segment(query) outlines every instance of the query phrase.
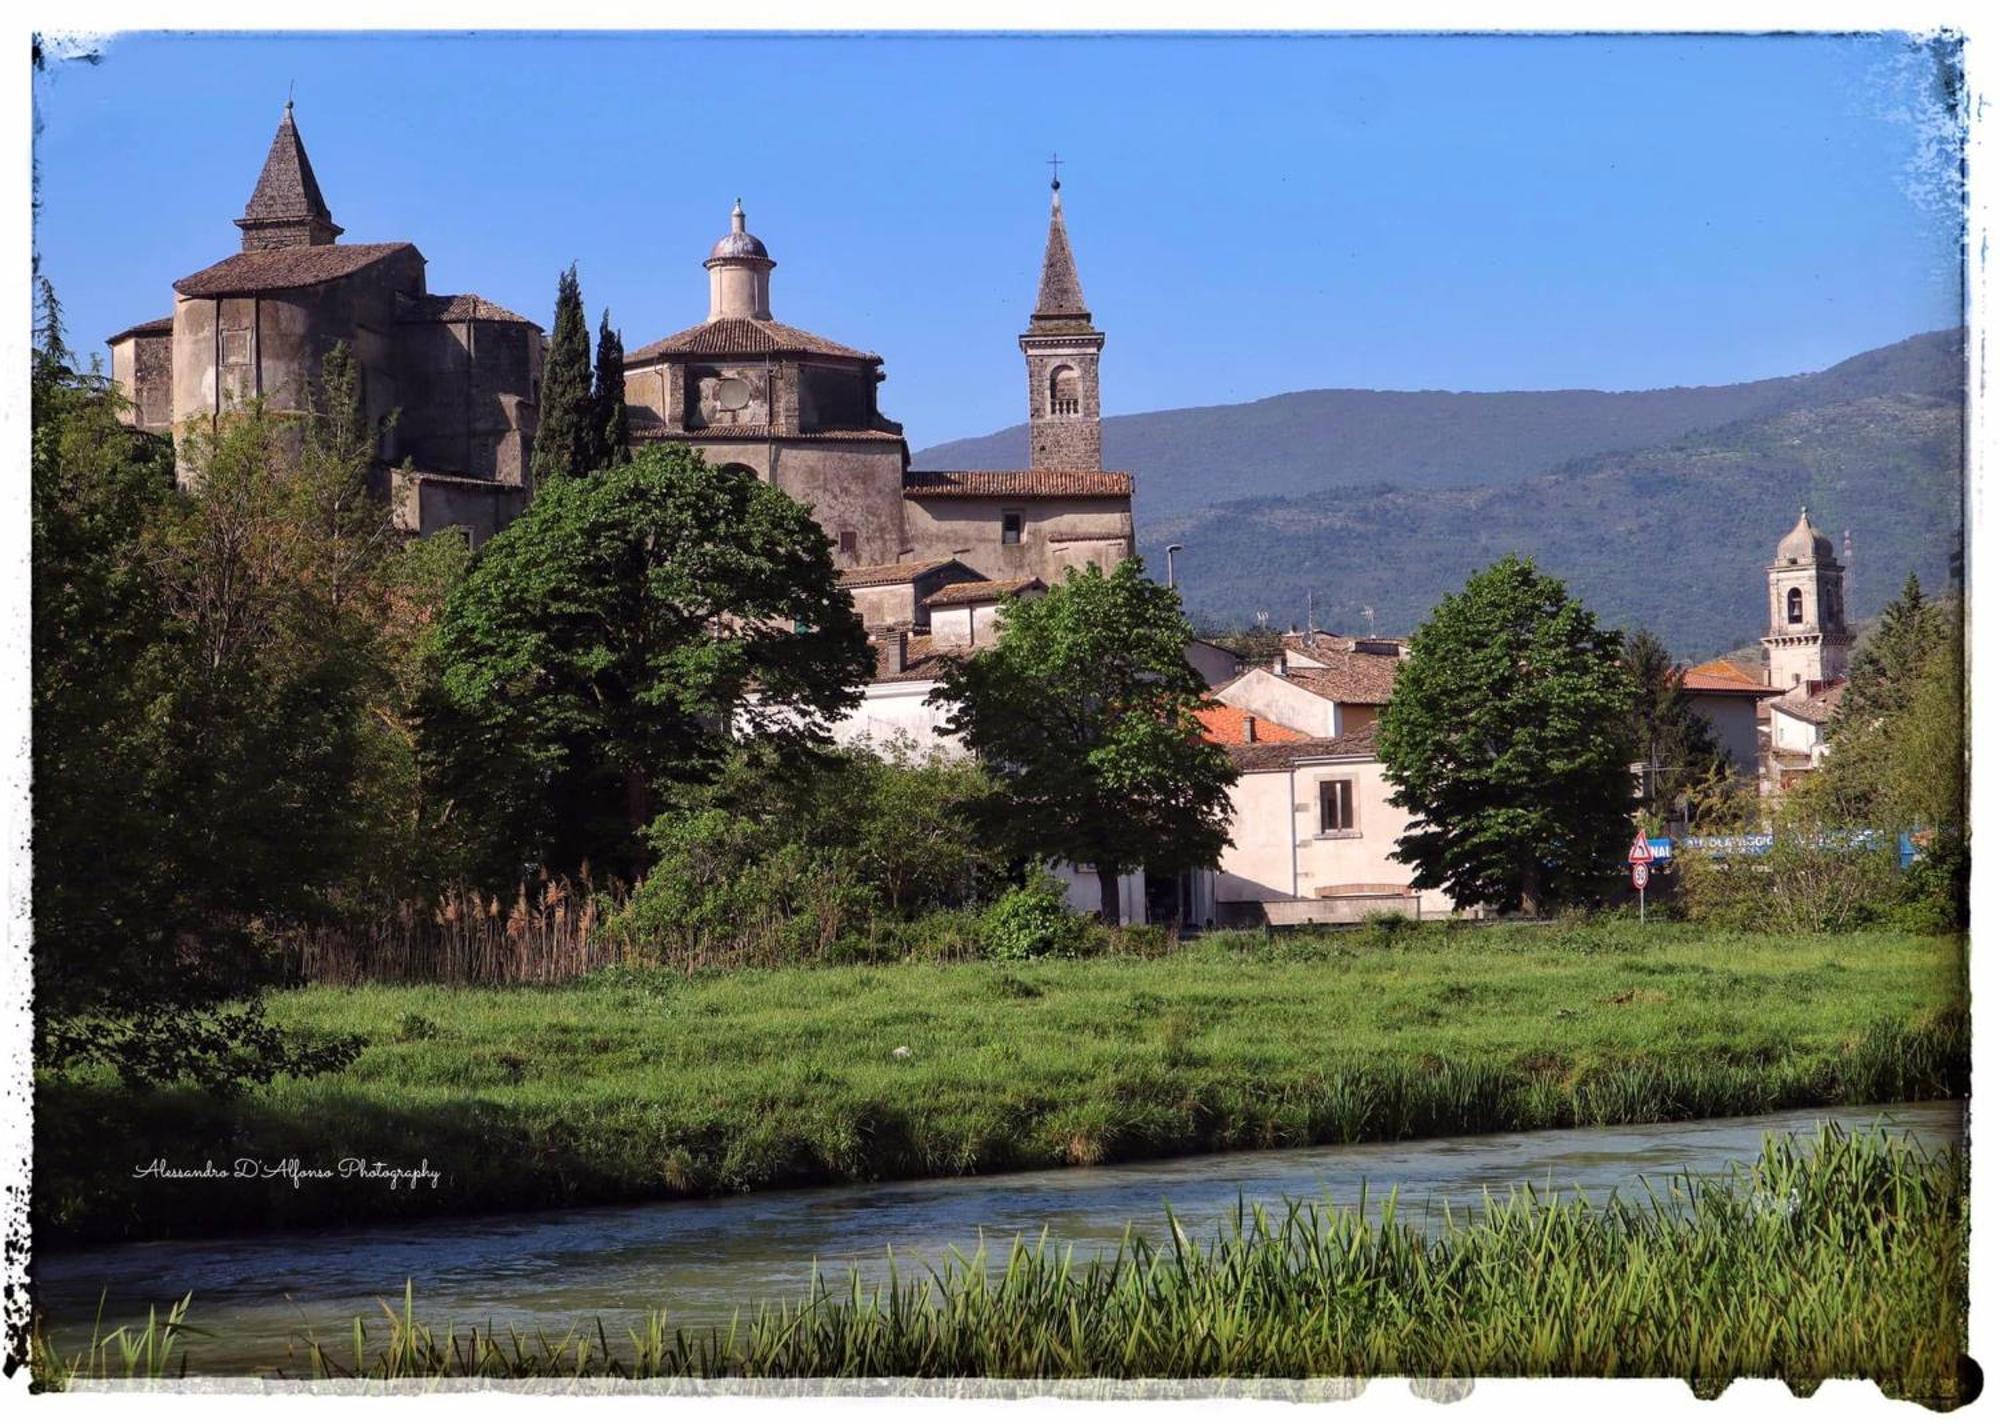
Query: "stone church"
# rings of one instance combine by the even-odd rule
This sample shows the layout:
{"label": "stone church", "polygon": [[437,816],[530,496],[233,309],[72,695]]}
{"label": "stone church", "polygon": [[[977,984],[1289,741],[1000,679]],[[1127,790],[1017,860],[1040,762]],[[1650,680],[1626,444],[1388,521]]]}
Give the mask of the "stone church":
{"label": "stone church", "polygon": [[[624,373],[635,441],[685,441],[713,463],[748,469],[813,508],[866,620],[878,631],[928,634],[932,605],[962,609],[969,629],[982,626],[982,602],[1056,582],[1068,568],[1092,564],[1108,569],[1133,552],[1130,475],[1102,469],[1098,367],[1104,340],[1085,303],[1063,215],[1060,184],[1054,184],[1038,300],[1019,343],[1027,365],[1032,468],[1018,471],[913,470],[901,426],[881,413],[882,357],[774,319],[769,248],[748,230],[740,202],[705,261],[709,304],[703,321],[628,353]],[[396,414],[377,453],[399,528],[423,534],[458,526],[476,543],[501,529],[532,497],[528,462],[537,421],[544,336],[537,324],[472,293],[431,293],[423,255],[411,241],[343,244],[288,103],[239,227],[241,251],[173,283],[173,312],[110,337],[113,376],[132,403],[130,420],[167,434],[259,395],[278,413],[304,412],[324,353],[345,341],[357,356],[369,416]]]}
{"label": "stone church", "polygon": [[259,395],[280,415],[305,412],[326,352],[345,341],[357,360],[366,412],[376,421],[395,413],[378,449],[382,482],[401,528],[418,532],[462,526],[475,541],[489,536],[521,510],[530,492],[527,473],[541,378],[543,334],[533,322],[477,295],[432,293],[422,252],[410,241],[346,244],[325,202],[288,102],[255,187],[240,219],[240,251],[173,283],[174,307],[167,316],[126,329],[109,339],[112,375],[133,405],[129,418],[147,430],[169,434]]}

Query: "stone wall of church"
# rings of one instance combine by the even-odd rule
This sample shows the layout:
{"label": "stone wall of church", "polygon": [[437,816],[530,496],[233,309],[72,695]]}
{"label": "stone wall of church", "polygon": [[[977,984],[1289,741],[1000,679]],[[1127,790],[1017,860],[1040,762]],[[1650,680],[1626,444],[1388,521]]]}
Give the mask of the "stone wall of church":
{"label": "stone wall of church", "polygon": [[[1133,528],[1129,502],[1121,499],[1051,498],[1018,499],[948,497],[903,499],[904,540],[910,559],[958,558],[988,578],[999,580],[1038,577],[1053,588],[1070,568],[1093,564],[1108,571],[1133,553]],[[1014,511],[1022,516],[1020,542],[1003,543],[1004,516]]]}
{"label": "stone wall of church", "polygon": [[406,401],[394,434],[397,457],[410,457],[419,468],[453,472],[509,483],[523,483],[538,410],[534,400],[541,373],[541,342],[535,329],[523,323],[481,321],[405,322],[397,329],[400,382]]}
{"label": "stone wall of church", "polygon": [[173,425],[173,345],[171,332],[128,337],[112,346],[111,376],[132,406],[128,419],[135,427],[155,434],[171,432]]}
{"label": "stone wall of church", "polygon": [[275,413],[301,413],[309,408],[325,355],[338,343],[347,342],[361,370],[365,411],[377,423],[403,405],[396,349],[395,300],[398,294],[423,293],[423,260],[411,250],[340,280],[311,287],[240,296],[176,298],[172,364],[174,421],[219,413],[260,395]]}
{"label": "stone wall of church", "polygon": [[899,440],[823,441],[797,444],[778,443],[771,480],[786,493],[810,508],[834,545],[837,565],[848,567],[894,563],[903,558],[906,544],[902,493],[903,447]]}

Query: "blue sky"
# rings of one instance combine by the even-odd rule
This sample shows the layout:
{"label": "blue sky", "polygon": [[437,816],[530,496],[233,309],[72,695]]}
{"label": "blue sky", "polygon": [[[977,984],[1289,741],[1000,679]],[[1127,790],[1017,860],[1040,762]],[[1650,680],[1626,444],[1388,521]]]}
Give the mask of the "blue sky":
{"label": "blue sky", "polygon": [[904,422],[913,446],[1015,424],[1026,397],[1015,338],[1031,306],[1046,221],[1049,152],[1062,152],[1065,203],[1087,296],[1109,338],[1102,377],[1107,413],[1231,402],[1312,387],[1498,389],[1706,384],[1801,371],[1959,319],[1958,214],[1943,183],[1925,61],[1897,38],[320,36],[133,36],[107,42],[100,65],[63,64],[37,81],[44,211],[36,238],[80,346],[171,308],[170,282],[227,254],[290,85],[320,183],[348,241],[414,240],[436,291],[475,291],[547,323],[557,270],[576,259],[592,314],[609,304],[629,350],[705,315],[704,256],[738,195],[775,259],[776,317],[886,356],[885,411]]}

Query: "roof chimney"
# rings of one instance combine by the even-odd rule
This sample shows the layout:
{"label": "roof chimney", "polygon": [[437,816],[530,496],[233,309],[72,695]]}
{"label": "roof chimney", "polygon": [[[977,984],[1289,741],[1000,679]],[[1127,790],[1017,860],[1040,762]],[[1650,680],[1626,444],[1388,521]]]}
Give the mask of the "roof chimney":
{"label": "roof chimney", "polygon": [[890,672],[901,673],[908,670],[908,630],[899,629],[889,636]]}
{"label": "roof chimney", "polygon": [[1246,744],[1255,744],[1257,740],[1256,719],[1255,714],[1246,714],[1244,726]]}

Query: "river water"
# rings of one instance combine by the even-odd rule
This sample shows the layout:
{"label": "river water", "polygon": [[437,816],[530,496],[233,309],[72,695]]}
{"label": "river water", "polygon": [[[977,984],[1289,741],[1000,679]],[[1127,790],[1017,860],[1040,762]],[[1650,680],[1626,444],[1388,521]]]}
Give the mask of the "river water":
{"label": "river water", "polygon": [[851,1265],[880,1280],[892,1247],[901,1274],[985,1242],[998,1257],[1017,1233],[1087,1253],[1114,1249],[1128,1223],[1158,1239],[1169,1203],[1186,1233],[1200,1242],[1243,1203],[1274,1205],[1283,1197],[1348,1206],[1399,1190],[1399,1218],[1422,1225],[1518,1185],[1583,1191],[1592,1202],[1651,1183],[1663,1195],[1681,1173],[1715,1176],[1758,1156],[1765,1133],[1810,1134],[1822,1120],[1857,1129],[1879,1124],[1932,1148],[1963,1139],[1964,1104],[1939,1102],[1793,1112],[1679,1123],[1489,1135],[1209,1156],[1104,1167],[755,1194],[722,1199],[449,1219],[384,1227],[123,1245],[35,1258],[34,1293],[58,1350],[72,1353],[86,1343],[103,1292],[106,1329],[192,1292],[189,1324],[217,1332],[217,1339],[187,1342],[197,1372],[254,1372],[283,1362],[286,1342],[312,1329],[322,1339],[344,1340],[357,1313],[381,1321],[380,1300],[400,1301],[406,1277],[427,1323],[565,1330],[600,1317],[614,1342],[651,1310],[668,1309],[675,1324],[702,1325],[805,1291],[814,1265],[843,1283]]}

